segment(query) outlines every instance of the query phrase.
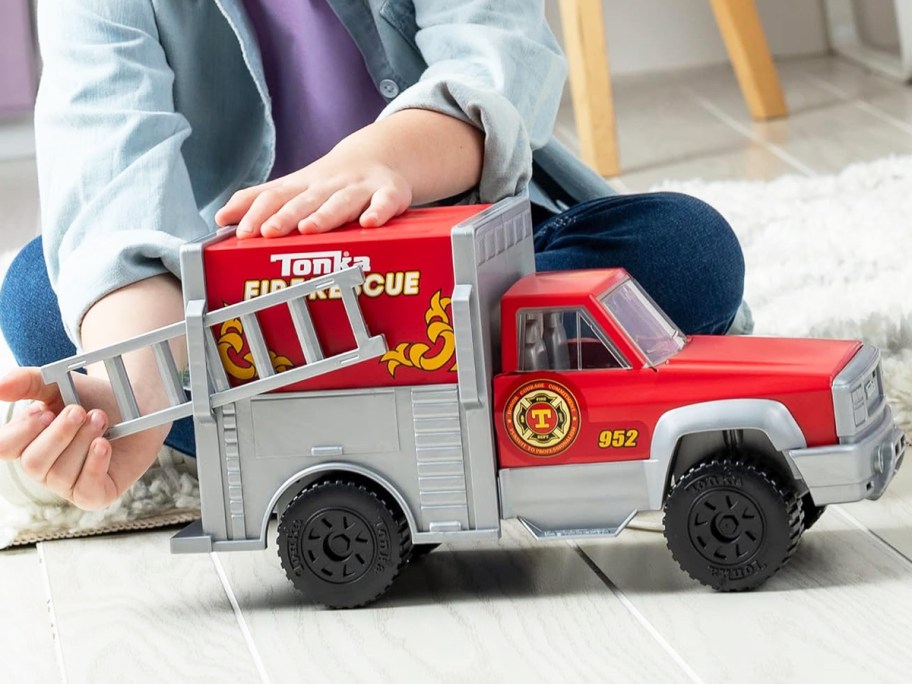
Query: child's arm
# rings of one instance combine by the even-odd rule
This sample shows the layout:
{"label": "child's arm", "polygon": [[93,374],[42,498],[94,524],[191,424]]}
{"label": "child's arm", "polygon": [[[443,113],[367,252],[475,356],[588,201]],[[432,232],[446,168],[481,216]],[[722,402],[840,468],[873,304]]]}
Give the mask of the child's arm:
{"label": "child's arm", "polygon": [[[445,0],[413,0],[417,30],[414,39],[427,66],[419,81],[405,89],[388,105],[377,122],[353,134],[323,158],[299,172],[236,194],[217,216],[219,224],[238,223],[251,234],[282,235],[296,228],[304,231],[329,230],[357,218],[364,226],[378,225],[401,211],[408,205],[446,199],[476,188],[476,199],[489,203],[524,191],[532,173],[532,149],[544,145],[550,136],[566,73],[564,61],[545,20],[542,0],[478,0],[469,4]],[[323,183],[328,172],[333,183]]]}

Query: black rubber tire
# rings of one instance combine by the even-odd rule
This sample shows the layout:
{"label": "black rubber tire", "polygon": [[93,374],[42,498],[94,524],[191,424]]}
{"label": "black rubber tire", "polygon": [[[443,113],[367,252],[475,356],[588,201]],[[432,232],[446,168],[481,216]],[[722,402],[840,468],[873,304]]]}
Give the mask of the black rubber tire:
{"label": "black rubber tire", "polygon": [[331,480],[318,483],[304,490],[287,505],[278,528],[278,550],[282,565],[290,581],[309,599],[331,608],[351,608],[366,605],[376,600],[386,592],[408,559],[411,551],[410,534],[408,524],[402,512],[362,484],[341,480]]}
{"label": "black rubber tire", "polygon": [[826,510],[826,506],[816,506],[811,498],[810,494],[805,494],[802,498],[802,505],[804,516],[804,527],[805,531],[809,530],[819,519]]}
{"label": "black rubber tire", "polygon": [[675,484],[666,501],[664,521],[667,546],[680,567],[698,581],[719,591],[743,591],[758,587],[781,568],[793,554],[804,530],[802,505],[793,488],[757,465],[740,459],[706,461],[692,468]]}

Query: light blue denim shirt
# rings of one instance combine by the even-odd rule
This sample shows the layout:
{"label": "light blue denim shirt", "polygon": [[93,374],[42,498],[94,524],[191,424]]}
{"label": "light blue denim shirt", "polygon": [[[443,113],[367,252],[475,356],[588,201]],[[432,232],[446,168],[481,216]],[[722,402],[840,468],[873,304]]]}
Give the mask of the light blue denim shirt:
{"label": "light blue denim shirt", "polygon": [[[69,0],[58,2],[41,1],[38,6],[38,30],[44,65],[35,114],[45,258],[67,332],[78,346],[81,319],[93,303],[116,288],[169,271],[179,277],[179,245],[212,231],[214,214],[237,189],[265,181],[275,157],[275,131],[257,43],[241,0]],[[474,200],[491,201],[530,190],[534,200],[553,208],[553,201],[571,203],[610,193],[606,184],[549,138],[565,78],[565,63],[543,17],[542,0],[494,0],[465,3],[448,0],[327,0],[362,52],[371,75],[388,104],[381,117],[406,108],[432,109],[467,121],[485,131],[485,165]]]}

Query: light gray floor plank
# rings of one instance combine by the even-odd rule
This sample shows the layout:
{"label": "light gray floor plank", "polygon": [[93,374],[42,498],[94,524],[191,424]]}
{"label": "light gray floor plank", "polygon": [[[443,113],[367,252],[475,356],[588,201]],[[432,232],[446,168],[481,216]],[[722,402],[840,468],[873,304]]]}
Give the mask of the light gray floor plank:
{"label": "light gray floor plank", "polygon": [[259,677],[225,593],[208,556],[170,556],[168,548],[169,530],[85,539],[48,542],[44,546],[62,656],[69,684],[84,682],[92,684],[134,682],[260,682]]}
{"label": "light gray floor plank", "polygon": [[[782,77],[786,92],[791,94],[789,101],[790,113],[788,117],[767,122],[752,122],[742,101],[733,94],[725,75],[714,72],[702,72],[689,81],[686,88],[708,111],[738,127],[744,134],[774,147],[795,159],[807,172],[821,174],[838,172],[850,164],[877,159],[893,154],[912,154],[912,134],[896,126],[887,124],[871,104],[861,108],[855,104],[853,92],[883,96],[896,93],[879,80],[861,73],[832,70],[809,78],[802,62],[783,70]],[[826,88],[830,77],[843,84]],[[812,70],[816,63],[812,62],[806,67]]]}
{"label": "light gray floor plank", "polygon": [[283,573],[273,545],[264,553],[219,554],[254,639],[275,682],[288,681],[288,672],[305,672],[312,681],[554,682],[567,681],[671,682],[688,681],[683,670],[668,657],[575,552],[565,544],[534,544],[516,524],[509,524],[502,544],[485,543],[454,550],[439,549],[403,573],[386,598],[375,606],[351,611],[330,611],[302,603]]}
{"label": "light gray floor plank", "polygon": [[661,534],[626,531],[615,541],[581,544],[583,549],[707,682],[862,682],[907,682],[912,666],[912,652],[905,646],[912,629],[912,565],[839,517],[828,514],[805,536],[791,562],[759,591],[733,594],[713,592],[687,577],[675,564]]}
{"label": "light gray floor plank", "polygon": [[620,180],[629,192],[643,192],[660,187],[665,181],[686,181],[696,179],[709,181],[746,180],[762,181],[769,180],[785,175],[796,173],[794,167],[761,145],[746,139],[743,144],[728,152],[713,155],[699,156],[678,162],[665,164],[637,171],[621,173]]}
{"label": "light gray floor plank", "polygon": [[0,667],[2,671],[1,680],[8,682],[37,682],[48,683],[61,681],[61,676],[57,663],[47,602],[44,573],[37,550],[33,547],[8,550],[0,552],[0,647]]}

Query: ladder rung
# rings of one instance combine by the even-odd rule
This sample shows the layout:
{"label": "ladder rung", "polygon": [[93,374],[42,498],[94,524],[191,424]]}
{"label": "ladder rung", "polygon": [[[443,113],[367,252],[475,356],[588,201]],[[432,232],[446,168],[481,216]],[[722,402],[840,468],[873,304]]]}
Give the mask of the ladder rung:
{"label": "ladder rung", "polygon": [[132,387],[124,365],[122,356],[119,355],[103,360],[123,422],[140,418],[140,413]]}
{"label": "ladder rung", "polygon": [[177,368],[170,347],[167,342],[152,344],[152,348],[161,379],[170,405],[177,405],[186,402],[186,396],[182,384],[180,374]]}
{"label": "ladder rung", "polygon": [[260,378],[264,378],[269,377],[275,374],[270,358],[268,350],[258,321],[255,314],[243,314],[240,319],[247,342],[254,359],[254,363],[257,373]]}
{"label": "ladder rung", "polygon": [[124,421],[111,427],[104,436],[109,439],[117,439],[150,428],[188,416],[193,415],[192,402],[186,401],[180,405],[174,406],[130,420]]}
{"label": "ladder rung", "polygon": [[342,300],[353,332],[355,341],[358,347],[364,346],[367,342],[370,336],[360,307],[357,301],[357,296],[353,288],[345,287],[341,289]]}
{"label": "ladder rung", "polygon": [[312,320],[304,297],[288,301],[288,306],[292,320],[304,353],[306,363],[313,363],[324,358],[321,346],[315,333]]}
{"label": "ladder rung", "polygon": [[205,348],[208,364],[208,370],[213,386],[216,391],[223,391],[228,389],[229,385],[228,378],[223,365],[212,329],[207,327],[204,331]]}
{"label": "ladder rung", "polygon": [[364,345],[360,348],[334,355],[317,362],[293,368],[270,378],[259,379],[212,395],[210,399],[211,407],[216,408],[315,377],[363,360],[380,356],[388,350],[385,340],[382,336],[375,336],[367,339]]}

